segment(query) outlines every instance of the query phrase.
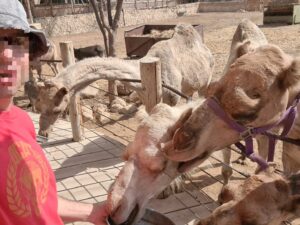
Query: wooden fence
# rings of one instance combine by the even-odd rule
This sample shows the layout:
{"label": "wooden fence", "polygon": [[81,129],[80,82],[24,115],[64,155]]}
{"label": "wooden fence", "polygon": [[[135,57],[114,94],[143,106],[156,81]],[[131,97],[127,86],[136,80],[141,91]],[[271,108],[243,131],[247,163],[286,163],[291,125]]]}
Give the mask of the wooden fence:
{"label": "wooden fence", "polygon": [[[155,105],[162,101],[162,92],[161,69],[161,63],[159,58],[153,57],[144,57],[140,62],[140,67],[141,81],[143,89],[142,97],[142,101],[145,106],[147,112],[149,113]],[[73,93],[70,97],[70,119],[72,130],[73,137],[73,141],[81,141],[84,137],[84,132],[82,124],[81,107],[80,103],[80,99],[78,93]],[[73,44],[70,40],[66,42],[61,42],[60,47],[63,65],[65,67],[71,64],[75,64],[75,60],[73,48]]]}

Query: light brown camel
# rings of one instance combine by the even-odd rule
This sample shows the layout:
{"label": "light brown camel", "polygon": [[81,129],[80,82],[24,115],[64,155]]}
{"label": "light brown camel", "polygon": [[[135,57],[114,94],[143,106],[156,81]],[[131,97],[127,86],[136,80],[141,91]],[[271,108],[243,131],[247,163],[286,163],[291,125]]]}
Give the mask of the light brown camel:
{"label": "light brown camel", "polygon": [[[247,53],[252,52],[257,48],[268,43],[268,42],[265,36],[258,26],[251,21],[247,19],[243,19],[237,27],[232,40],[229,57],[223,73],[224,75],[229,70],[230,66],[234,63],[236,59]],[[231,167],[226,166],[222,166],[222,173],[224,180],[224,184],[227,184],[230,177],[232,173]],[[260,153],[266,158],[265,151],[262,150],[267,148],[268,140],[262,137],[258,139]],[[231,151],[229,148],[225,148],[223,151],[224,164],[230,165]]]}
{"label": "light brown camel", "polygon": [[[219,104],[231,119],[246,127],[258,127],[272,124],[278,121],[288,106],[292,103],[296,96],[300,91],[300,59],[287,55],[279,47],[272,45],[264,45],[251,52],[244,55],[239,58],[234,62],[226,73],[215,86],[210,96]],[[238,132],[234,130],[218,116],[213,112],[212,108],[208,106],[208,100],[196,108],[192,114],[176,132],[172,140],[164,145],[164,150],[168,158],[175,161],[183,161],[187,162],[219,150],[240,140],[240,136]],[[285,173],[288,174],[299,171],[300,166],[299,147],[291,146],[284,143],[283,156],[283,162]],[[288,136],[299,138],[299,133],[298,129],[299,119],[297,119],[296,124]]]}
{"label": "light brown camel", "polygon": [[[185,24],[180,24],[175,27],[174,36],[168,40],[159,42],[150,49],[146,57],[158,57],[161,61],[162,81],[167,84],[172,86],[186,95],[191,96],[195,91],[199,91],[200,95],[204,93],[210,83],[214,62],[213,58],[209,50],[205,45],[201,37],[195,29],[191,25]],[[123,78],[140,79],[139,64],[131,64],[127,61],[123,61],[115,58],[94,58],[81,61],[73,65],[68,67],[59,73],[59,75],[49,82],[46,82],[44,86],[40,87],[39,96],[36,102],[36,109],[41,111],[39,135],[47,136],[61,112],[65,110],[69,102],[69,96],[76,93],[91,83],[99,79],[115,80]],[[174,106],[178,102],[180,97],[174,93],[164,89],[163,92],[163,102]],[[123,83],[138,92],[142,99],[142,89],[141,84]]]}
{"label": "light brown camel", "polygon": [[181,125],[181,121],[185,120],[184,116],[189,116],[194,106],[200,102],[192,102],[187,104],[172,107],[163,103],[158,104],[151,112],[149,116],[145,117],[138,127],[134,140],[127,147],[125,153],[125,157],[126,162],[109,191],[108,198],[110,217],[111,224],[126,224],[131,225],[138,221],[144,213],[145,207],[149,200],[159,194],[177,177],[182,173],[189,171],[192,167],[197,165],[196,161],[192,164],[178,163],[167,160],[160,148],[160,144],[165,142],[171,140],[174,132]]}
{"label": "light brown camel", "polygon": [[267,44],[268,42],[264,34],[259,28],[258,26],[248,19],[243,19],[238,25],[236,30],[232,39],[229,57],[227,61],[227,63],[224,69],[224,74],[226,73],[231,65],[236,59],[245,54],[253,51],[258,47]]}
{"label": "light brown camel", "polygon": [[220,195],[219,194],[219,199],[223,204],[214,210],[210,216],[195,223],[195,225],[281,225],[283,221],[296,217],[300,217],[300,174],[294,175],[287,179],[273,173],[267,172],[267,173],[251,176],[245,180],[239,181],[229,185],[224,186]]}

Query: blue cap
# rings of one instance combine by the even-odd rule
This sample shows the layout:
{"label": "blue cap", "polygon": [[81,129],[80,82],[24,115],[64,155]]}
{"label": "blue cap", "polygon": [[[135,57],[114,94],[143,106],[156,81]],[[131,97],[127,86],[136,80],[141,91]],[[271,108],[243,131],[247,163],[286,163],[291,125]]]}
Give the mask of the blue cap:
{"label": "blue cap", "polygon": [[28,23],[26,13],[22,4],[17,0],[0,0],[0,28],[9,29],[18,29],[23,30],[25,34],[28,34],[30,43],[29,54],[30,52],[30,58],[35,58],[47,53],[49,46],[48,42],[45,36],[44,32],[31,28]]}

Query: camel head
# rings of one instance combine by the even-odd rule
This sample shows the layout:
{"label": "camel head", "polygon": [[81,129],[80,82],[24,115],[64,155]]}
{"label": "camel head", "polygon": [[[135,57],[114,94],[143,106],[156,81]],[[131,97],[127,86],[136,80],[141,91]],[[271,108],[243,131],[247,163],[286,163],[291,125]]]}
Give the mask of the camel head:
{"label": "camel head", "polygon": [[[300,59],[293,58],[274,45],[265,45],[238,58],[230,67],[226,74],[216,83],[210,93],[209,97],[213,97],[223,109],[228,116],[245,127],[258,127],[271,124],[277,122],[285,111],[288,105],[295,97],[299,91],[300,69]],[[171,141],[165,145],[164,151],[169,159],[176,161],[187,161],[210,154],[214,151],[222,149],[240,140],[239,133],[231,128],[211,110],[206,101],[195,109],[189,118],[176,131]]]}
{"label": "camel head", "polygon": [[42,136],[48,137],[53,125],[61,114],[65,111],[67,107],[69,102],[69,98],[68,89],[61,84],[50,81],[45,81],[44,83],[38,84],[38,94],[35,107],[41,113],[39,121],[39,130],[38,134]]}
{"label": "camel head", "polygon": [[172,107],[161,103],[156,106],[147,117],[143,120],[138,128],[133,142],[128,145],[124,157],[126,161],[124,166],[117,177],[115,182],[110,189],[108,196],[108,201],[111,224],[135,224],[141,218],[144,213],[145,208],[150,199],[157,195],[167,187],[180,173],[189,170],[190,165],[183,163],[179,163],[168,160],[164,155],[160,148],[160,143],[170,140],[176,127],[179,126],[182,120],[191,113],[191,109],[186,104],[186,111],[178,107]]}
{"label": "camel head", "polygon": [[[225,203],[214,210],[210,216],[199,221],[196,225],[244,225],[248,224],[255,225],[281,225],[283,221],[291,218],[300,216],[300,195],[295,195],[292,191],[292,183],[289,179],[285,179],[275,174],[261,174],[257,175],[253,175],[245,180],[238,181],[238,184],[224,186],[220,195],[219,198],[224,198],[226,199]],[[299,190],[299,179],[297,187]]]}

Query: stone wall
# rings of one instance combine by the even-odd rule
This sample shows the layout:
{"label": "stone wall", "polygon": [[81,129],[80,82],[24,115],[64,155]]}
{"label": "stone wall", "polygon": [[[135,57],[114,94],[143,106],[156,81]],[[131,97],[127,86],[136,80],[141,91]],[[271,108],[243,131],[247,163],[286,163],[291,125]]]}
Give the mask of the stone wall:
{"label": "stone wall", "polygon": [[[191,15],[201,12],[233,12],[242,10],[251,11],[260,10],[261,0],[240,0],[242,1],[210,2],[201,2],[186,4],[181,4],[176,6],[156,9],[145,9],[141,10],[129,9],[124,9],[125,24],[121,15],[120,27],[124,26],[137,25],[148,23],[153,23],[172,18],[176,18],[178,14]],[[88,13],[84,14],[80,14],[52,17],[36,18],[36,23],[41,23],[43,28],[49,36],[56,36],[81,33],[92,32],[99,29],[95,19],[94,13]]]}
{"label": "stone wall", "polygon": [[[43,28],[49,36],[57,36],[71,34],[81,33],[92,32],[99,29],[95,19],[94,13],[90,13],[86,14],[82,14],[61,16],[52,17],[36,18],[36,23],[41,23]],[[177,12],[185,12],[185,15],[192,15],[197,13],[198,7],[198,3],[192,3],[190,4],[180,5],[180,7],[174,7],[154,9],[137,10],[131,9],[124,9],[125,26],[136,25],[147,23],[151,23],[177,17]],[[120,27],[124,26],[123,18],[121,15]]]}

